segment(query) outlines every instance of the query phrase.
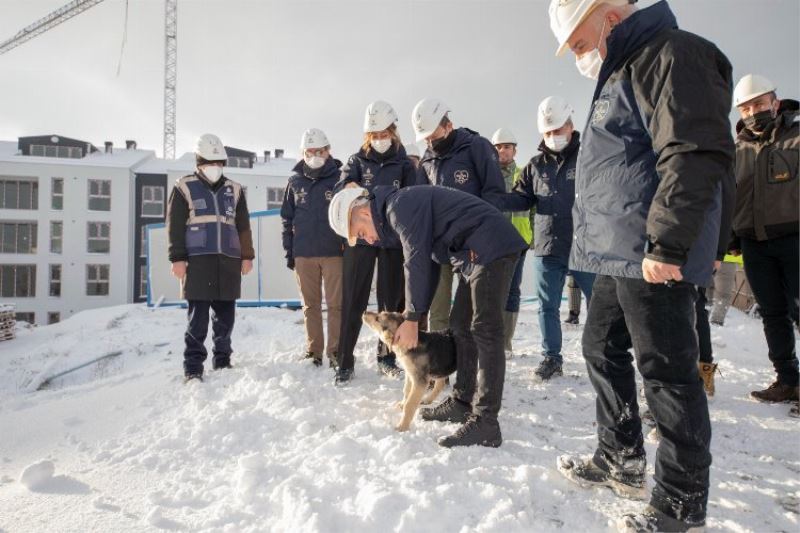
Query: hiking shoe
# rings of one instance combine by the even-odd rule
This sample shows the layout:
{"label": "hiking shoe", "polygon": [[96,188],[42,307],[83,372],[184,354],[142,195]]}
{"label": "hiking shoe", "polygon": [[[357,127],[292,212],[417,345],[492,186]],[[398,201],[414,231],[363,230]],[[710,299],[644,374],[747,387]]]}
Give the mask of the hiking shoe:
{"label": "hiking shoe", "polygon": [[216,362],[212,365],[213,370],[229,369],[233,368],[229,360],[226,361]]}
{"label": "hiking shoe", "polygon": [[354,375],[354,369],[346,369],[339,367],[336,372],[334,378],[334,385],[339,386],[344,386],[350,382]]}
{"label": "hiking shoe", "polygon": [[575,325],[579,325],[580,323],[579,317],[579,313],[574,313],[570,311],[568,316],[564,321],[565,324]]}
{"label": "hiking shoe", "polygon": [[778,381],[775,381],[766,389],[759,391],[754,391],[750,393],[750,396],[759,401],[771,403],[781,403],[785,402],[798,401],[798,385],[793,386],[787,385]]}
{"label": "hiking shoe", "polygon": [[471,406],[450,396],[443,401],[438,405],[434,407],[420,409],[422,419],[428,421],[434,421],[451,422],[464,424],[467,420],[472,411]]}
{"label": "hiking shoe", "polygon": [[185,375],[184,380],[184,384],[186,384],[192,381],[196,381],[203,382],[203,374],[201,373],[189,373]]}
{"label": "hiking shoe", "polygon": [[500,446],[502,442],[502,438],[499,425],[496,420],[474,415],[471,415],[467,421],[453,434],[439,439],[438,444],[443,447],[470,446],[476,445],[496,448]]}
{"label": "hiking shoe", "polygon": [[308,351],[306,353],[303,358],[304,360],[308,360],[310,359],[314,366],[317,367],[321,367],[322,365],[322,356],[320,355],[318,356],[312,352]]}
{"label": "hiking shoe", "polygon": [[703,387],[708,397],[713,397],[715,393],[715,383],[714,378],[718,365],[715,363],[708,363],[698,362],[698,367],[700,375],[703,381]]}
{"label": "hiking shoe", "polygon": [[594,456],[584,456],[562,455],[557,458],[557,470],[566,478],[584,488],[600,486],[608,487],[618,496],[629,499],[642,500],[646,498],[645,479],[645,460],[643,456],[640,460],[633,460],[638,464],[632,467],[630,471],[616,477],[612,477],[610,466],[604,461],[597,462]]}
{"label": "hiking shoe", "polygon": [[535,376],[539,378],[542,381],[546,381],[555,376],[563,376],[562,366],[562,362],[554,357],[549,356],[545,356],[534,372]]}
{"label": "hiking shoe", "polygon": [[617,530],[621,533],[647,533],[666,532],[699,533],[705,531],[705,521],[698,523],[687,523],[671,517],[665,514],[652,506],[648,505],[645,510],[639,513],[629,513],[622,516],[617,522]]}
{"label": "hiking shoe", "polygon": [[332,352],[334,353],[328,355],[329,361],[329,367],[335,370],[338,368],[338,352]]}
{"label": "hiking shoe", "polygon": [[790,409],[788,414],[792,417],[799,418],[800,418],[800,404],[799,402],[795,402],[795,403]]}
{"label": "hiking shoe", "polygon": [[398,380],[404,376],[403,370],[397,366],[395,356],[391,355],[385,356],[378,356],[378,369],[381,374]]}

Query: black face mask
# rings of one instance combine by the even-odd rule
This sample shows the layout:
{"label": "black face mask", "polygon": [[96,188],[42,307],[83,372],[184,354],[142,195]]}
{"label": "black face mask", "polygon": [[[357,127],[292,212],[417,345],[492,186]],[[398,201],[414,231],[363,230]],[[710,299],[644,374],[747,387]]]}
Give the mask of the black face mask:
{"label": "black face mask", "polygon": [[455,139],[455,130],[451,130],[449,134],[444,137],[435,140],[430,143],[431,150],[437,154],[442,154],[447,152],[451,148],[453,143]]}
{"label": "black face mask", "polygon": [[745,127],[751,131],[758,132],[764,132],[774,120],[774,117],[771,110],[767,110],[756,113],[749,117],[744,118],[743,121]]}

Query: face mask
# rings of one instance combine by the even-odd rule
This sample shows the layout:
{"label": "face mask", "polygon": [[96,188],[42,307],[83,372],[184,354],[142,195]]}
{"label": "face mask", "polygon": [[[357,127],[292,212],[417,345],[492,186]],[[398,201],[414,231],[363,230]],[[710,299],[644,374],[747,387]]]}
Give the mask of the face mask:
{"label": "face mask", "polygon": [[385,153],[392,145],[392,141],[391,137],[386,139],[375,139],[370,142],[371,147],[377,152],[381,154]]}
{"label": "face mask", "polygon": [[315,170],[320,168],[326,163],[326,158],[318,156],[313,156],[309,157],[307,155],[304,159],[305,164],[310,168]]}
{"label": "face mask", "polygon": [[437,139],[430,142],[429,144],[432,151],[440,154],[447,151],[451,143],[451,138],[455,130],[453,130],[448,134],[443,137]]}
{"label": "face mask", "polygon": [[569,140],[568,136],[564,135],[554,135],[550,136],[546,136],[544,139],[545,145],[551,150],[555,152],[559,152],[565,148],[568,144]]}
{"label": "face mask", "polygon": [[772,110],[765,110],[743,119],[744,124],[746,128],[752,131],[759,132],[765,131],[774,119],[772,114]]}
{"label": "face mask", "polygon": [[202,174],[207,178],[210,183],[216,183],[220,178],[222,174],[222,169],[220,166],[212,165],[206,165],[201,168]]}
{"label": "face mask", "polygon": [[606,22],[604,19],[599,38],[595,48],[589,52],[585,53],[578,57],[576,57],[576,65],[581,75],[594,80],[598,80],[601,67],[603,62],[603,58],[600,54],[599,47],[603,37],[603,33]]}

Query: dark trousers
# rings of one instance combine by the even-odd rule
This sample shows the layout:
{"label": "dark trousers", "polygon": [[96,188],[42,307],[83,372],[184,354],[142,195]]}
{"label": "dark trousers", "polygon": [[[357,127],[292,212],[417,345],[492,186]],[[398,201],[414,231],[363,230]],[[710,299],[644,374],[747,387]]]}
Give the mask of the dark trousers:
{"label": "dark trousers", "polygon": [[[343,260],[342,311],[338,358],[341,369],[351,369],[355,366],[353,352],[359,336],[362,324],[362,315],[367,309],[376,261],[378,265],[376,288],[378,307],[378,311],[402,312],[404,308],[404,284],[403,255],[402,250],[386,249],[363,245],[345,248]],[[377,356],[392,355],[383,343],[378,341]]]}
{"label": "dark trousers", "polygon": [[636,354],[636,363],[644,381],[645,395],[661,437],[655,460],[655,485],[650,504],[670,516],[696,524],[705,518],[709,481],[711,431],[706,397],[698,371],[698,343],[695,328],[695,311],[696,289],[692,284],[678,283],[671,287],[664,284],[650,284],[641,279],[616,278],[598,275],[595,281],[582,343],[589,376],[597,395],[596,416],[598,431],[598,455],[607,461],[612,470],[624,471],[634,465],[644,466],[644,451],[631,346]]}
{"label": "dark trousers", "polygon": [[505,311],[514,313],[518,313],[520,309],[521,297],[521,286],[524,267],[525,257],[527,251],[523,251],[520,255],[514,270],[511,281],[508,297],[505,308]]}
{"label": "dark trousers", "polygon": [[501,404],[505,373],[504,334],[502,315],[518,255],[514,254],[494,261],[486,265],[476,265],[469,281],[460,275],[450,316],[450,326],[457,346],[457,376],[453,391],[453,397],[471,405],[477,389],[473,410],[478,416],[485,416],[496,420]]}
{"label": "dark trousers", "polygon": [[204,344],[208,332],[209,318],[209,310],[214,311],[211,317],[213,337],[213,358],[212,363],[214,367],[229,364],[232,351],[231,344],[231,337],[235,320],[235,301],[222,301],[188,300],[188,325],[185,334],[184,367],[185,374],[197,373],[203,374],[203,364],[207,357],[207,351]]}
{"label": "dark trousers", "polygon": [[708,301],[706,295],[706,289],[698,286],[697,290],[698,296],[696,300],[695,310],[696,318],[696,332],[698,337],[699,353],[699,362],[713,364],[713,355],[709,319],[709,313],[706,307]]}
{"label": "dark trousers", "polygon": [[776,372],[778,381],[787,385],[798,386],[798,362],[793,324],[798,322],[798,282],[800,258],[798,256],[798,236],[794,235],[762,241],[742,238],[741,245],[746,276],[759,307],[768,348],[768,354]]}

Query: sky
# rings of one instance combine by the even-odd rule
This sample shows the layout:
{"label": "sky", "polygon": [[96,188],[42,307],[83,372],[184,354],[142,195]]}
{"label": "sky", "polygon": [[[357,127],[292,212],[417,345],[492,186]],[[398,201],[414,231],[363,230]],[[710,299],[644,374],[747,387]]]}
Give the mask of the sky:
{"label": "sky", "polygon": [[[584,124],[594,86],[592,81],[580,76],[571,54],[555,58],[556,41],[549,28],[546,0],[178,0],[177,155],[192,150],[195,138],[206,131],[219,135],[226,145],[258,152],[283,148],[289,156],[298,154],[302,130],[314,126],[327,132],[335,156],[344,160],[361,145],[364,108],[373,100],[384,99],[396,107],[403,142],[412,142],[411,109],[423,97],[440,97],[449,105],[453,122],[489,137],[499,126],[512,129],[519,141],[518,162],[534,156],[541,137],[535,127],[538,102],[550,95],[561,95],[573,105],[577,125]],[[136,140],[141,148],[163,151],[164,0],[108,0],[0,57],[0,140],[13,140],[22,135],[57,134],[89,141],[98,146],[108,139],[120,147],[126,138]],[[681,27],[711,40],[730,58],[734,68],[734,82],[749,72],[761,73],[777,84],[779,97],[799,98],[800,3],[796,0],[672,0],[670,4]],[[6,40],[34,21],[64,4],[67,0],[0,0],[0,40]],[[640,0],[640,8],[654,4],[654,0]]]}

